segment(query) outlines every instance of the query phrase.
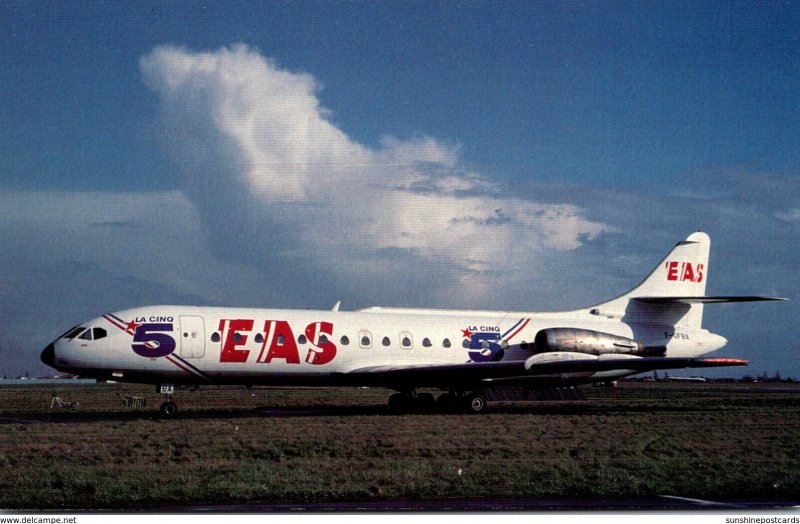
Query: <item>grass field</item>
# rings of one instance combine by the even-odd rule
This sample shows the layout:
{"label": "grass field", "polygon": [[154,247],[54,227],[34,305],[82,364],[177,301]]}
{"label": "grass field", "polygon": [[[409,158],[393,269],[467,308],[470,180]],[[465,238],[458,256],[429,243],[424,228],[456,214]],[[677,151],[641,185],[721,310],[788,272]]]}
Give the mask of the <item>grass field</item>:
{"label": "grass field", "polygon": [[[585,387],[586,401],[495,404],[483,415],[393,415],[384,407],[388,391],[347,389],[256,390],[254,396],[244,390],[179,391],[175,398],[181,409],[178,419],[162,420],[156,414],[161,400],[151,387],[115,385],[81,386],[9,386],[0,388],[0,509],[146,509],[209,504],[297,503],[413,499],[504,498],[630,498],[668,495],[715,500],[800,500],[800,389],[777,386],[643,383],[623,383],[615,403],[607,389]],[[148,397],[147,409],[129,409],[115,396],[117,392]],[[81,402],[77,411],[48,409],[54,390],[65,400]]]}

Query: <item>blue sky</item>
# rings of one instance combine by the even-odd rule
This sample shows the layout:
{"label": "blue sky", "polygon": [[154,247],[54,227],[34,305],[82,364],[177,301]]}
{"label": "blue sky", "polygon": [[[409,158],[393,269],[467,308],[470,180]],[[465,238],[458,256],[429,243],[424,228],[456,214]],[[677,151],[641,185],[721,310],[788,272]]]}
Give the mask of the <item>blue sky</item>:
{"label": "blue sky", "polygon": [[[0,10],[0,238],[8,248],[0,257],[0,318],[6,327],[0,349],[9,372],[39,369],[38,349],[72,324],[110,310],[153,302],[308,307],[388,305],[543,310],[583,306],[620,293],[635,284],[675,242],[700,228],[712,235],[711,293],[798,295],[797,261],[800,257],[800,5],[728,1],[716,3],[418,2],[130,3],[3,3]],[[798,306],[788,303],[708,307],[706,326],[730,339],[724,354],[753,359],[749,371],[800,375],[795,348]],[[456,232],[449,227],[461,213],[469,217]],[[22,347],[12,333],[31,333]]]}

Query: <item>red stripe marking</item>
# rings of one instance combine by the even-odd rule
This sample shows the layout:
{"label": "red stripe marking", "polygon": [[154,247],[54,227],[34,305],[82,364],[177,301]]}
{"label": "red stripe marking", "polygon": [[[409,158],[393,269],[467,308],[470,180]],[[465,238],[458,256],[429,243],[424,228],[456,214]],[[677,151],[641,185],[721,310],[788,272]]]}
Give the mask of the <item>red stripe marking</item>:
{"label": "red stripe marking", "polygon": [[110,315],[103,315],[103,319],[104,318],[116,327],[129,334],[133,335],[133,333],[123,324],[118,323],[114,318],[109,316]]}
{"label": "red stripe marking", "polygon": [[506,335],[512,331],[524,321],[524,318],[522,318],[516,322],[513,326],[502,335],[502,338],[505,339]]}
{"label": "red stripe marking", "polygon": [[175,355],[168,355],[166,358],[182,369],[191,373],[209,383],[213,382],[204,374],[204,373],[179,357]]}
{"label": "red stripe marking", "polygon": [[173,359],[168,356],[167,355],[166,359],[185,372],[190,374],[194,374],[191,370],[184,366],[178,361]]}
{"label": "red stripe marking", "polygon": [[510,340],[526,327],[530,320],[530,318],[527,318],[520,328],[505,340]]}

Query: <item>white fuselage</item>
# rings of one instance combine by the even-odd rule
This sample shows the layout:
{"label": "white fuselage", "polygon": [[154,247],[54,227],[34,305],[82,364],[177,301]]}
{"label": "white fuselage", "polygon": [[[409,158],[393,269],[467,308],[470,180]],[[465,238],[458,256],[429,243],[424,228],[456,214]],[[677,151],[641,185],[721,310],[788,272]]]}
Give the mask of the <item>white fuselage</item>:
{"label": "white fuselage", "polygon": [[[342,380],[350,373],[367,368],[461,364],[472,361],[524,361],[533,354],[533,341],[538,331],[547,328],[579,328],[639,340],[646,346],[663,346],[667,357],[698,357],[723,347],[726,339],[705,330],[671,325],[625,323],[617,318],[607,318],[587,310],[556,313],[528,313],[371,308],[354,312],[166,306],[153,306],[107,314],[80,325],[87,330],[72,330],[72,336],[59,338],[53,345],[57,369],[114,380],[150,383],[203,384],[324,384],[373,385],[369,380]],[[623,369],[584,374],[585,383],[634,373]]]}

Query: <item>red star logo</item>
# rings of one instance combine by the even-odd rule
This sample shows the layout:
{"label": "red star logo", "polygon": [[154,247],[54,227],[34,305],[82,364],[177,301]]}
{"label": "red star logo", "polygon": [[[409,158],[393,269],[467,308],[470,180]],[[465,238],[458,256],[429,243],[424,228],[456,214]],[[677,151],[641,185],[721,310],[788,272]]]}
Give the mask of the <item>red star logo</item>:
{"label": "red star logo", "polygon": [[464,329],[463,331],[462,329],[463,337],[468,338],[472,338],[470,337],[474,334],[468,329]]}
{"label": "red star logo", "polygon": [[133,321],[131,321],[127,323],[126,328],[127,331],[135,332],[136,328],[140,325]]}

